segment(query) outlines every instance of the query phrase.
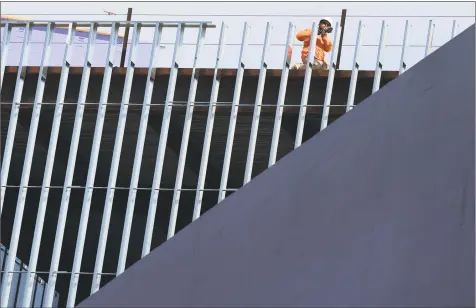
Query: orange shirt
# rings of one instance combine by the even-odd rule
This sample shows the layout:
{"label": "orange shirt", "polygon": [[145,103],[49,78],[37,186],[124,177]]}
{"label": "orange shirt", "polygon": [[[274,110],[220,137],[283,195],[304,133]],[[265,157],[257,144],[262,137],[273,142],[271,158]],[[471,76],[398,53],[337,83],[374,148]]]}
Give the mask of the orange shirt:
{"label": "orange shirt", "polygon": [[[322,37],[321,35],[318,35],[316,40],[315,57],[317,60],[324,61],[324,56],[325,56],[324,52],[330,52],[333,46],[332,41],[326,36]],[[302,50],[301,57],[303,61],[307,60],[308,55],[309,53],[310,41],[312,29],[306,29],[297,33],[296,38],[300,41],[304,41],[304,45]]]}

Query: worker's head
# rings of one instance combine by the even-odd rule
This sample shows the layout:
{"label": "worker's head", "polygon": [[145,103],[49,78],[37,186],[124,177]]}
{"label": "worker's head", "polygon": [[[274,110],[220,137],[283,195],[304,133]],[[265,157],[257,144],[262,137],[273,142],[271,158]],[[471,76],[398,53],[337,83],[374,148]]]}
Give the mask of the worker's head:
{"label": "worker's head", "polygon": [[322,19],[321,19],[319,23],[319,28],[322,29],[326,29],[332,27],[332,19],[330,17],[326,17]]}

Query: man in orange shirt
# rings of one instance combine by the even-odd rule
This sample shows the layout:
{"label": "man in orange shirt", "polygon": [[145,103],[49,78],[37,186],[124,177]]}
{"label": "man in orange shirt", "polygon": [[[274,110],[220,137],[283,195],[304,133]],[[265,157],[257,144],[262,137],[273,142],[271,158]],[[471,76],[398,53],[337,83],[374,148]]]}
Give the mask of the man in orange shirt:
{"label": "man in orange shirt", "polygon": [[[328,64],[324,61],[325,52],[330,52],[333,47],[333,42],[329,39],[327,34],[332,32],[332,19],[327,17],[320,20],[317,38],[313,64],[312,68],[319,70],[328,70],[329,68]],[[299,41],[303,41],[304,45],[301,54],[301,58],[303,63],[298,63],[294,65],[291,69],[296,69],[298,70],[304,67],[308,60],[308,56],[310,48],[310,41],[311,37],[312,29],[305,29],[297,33],[296,37]]]}

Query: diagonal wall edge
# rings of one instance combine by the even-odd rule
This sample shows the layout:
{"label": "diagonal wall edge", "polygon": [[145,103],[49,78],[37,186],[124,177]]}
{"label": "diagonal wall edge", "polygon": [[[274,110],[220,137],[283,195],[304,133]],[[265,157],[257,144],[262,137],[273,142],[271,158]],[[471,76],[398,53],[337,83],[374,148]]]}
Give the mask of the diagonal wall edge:
{"label": "diagonal wall edge", "polygon": [[[474,252],[475,248],[474,219],[474,180],[475,27],[472,26],[338,120],[200,218],[82,303],[80,307],[163,307],[182,306],[287,307],[306,306],[311,307],[415,306],[468,307],[474,305]],[[458,50],[460,57],[456,62],[452,56]]]}

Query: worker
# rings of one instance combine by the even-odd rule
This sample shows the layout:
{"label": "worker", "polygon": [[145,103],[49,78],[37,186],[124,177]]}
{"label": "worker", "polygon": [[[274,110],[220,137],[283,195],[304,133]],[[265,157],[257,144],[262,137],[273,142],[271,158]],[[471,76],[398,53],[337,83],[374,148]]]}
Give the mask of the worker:
{"label": "worker", "polygon": [[[328,70],[329,68],[328,64],[324,61],[325,53],[331,51],[333,47],[333,43],[327,34],[332,32],[332,22],[331,18],[327,17],[320,20],[318,33],[316,41],[316,45],[313,64],[311,68],[318,70]],[[294,65],[291,69],[296,69],[298,70],[304,67],[308,60],[308,56],[310,48],[310,42],[312,31],[312,29],[305,29],[297,33],[296,37],[299,41],[303,41],[304,45],[301,54],[302,63],[298,63]]]}

